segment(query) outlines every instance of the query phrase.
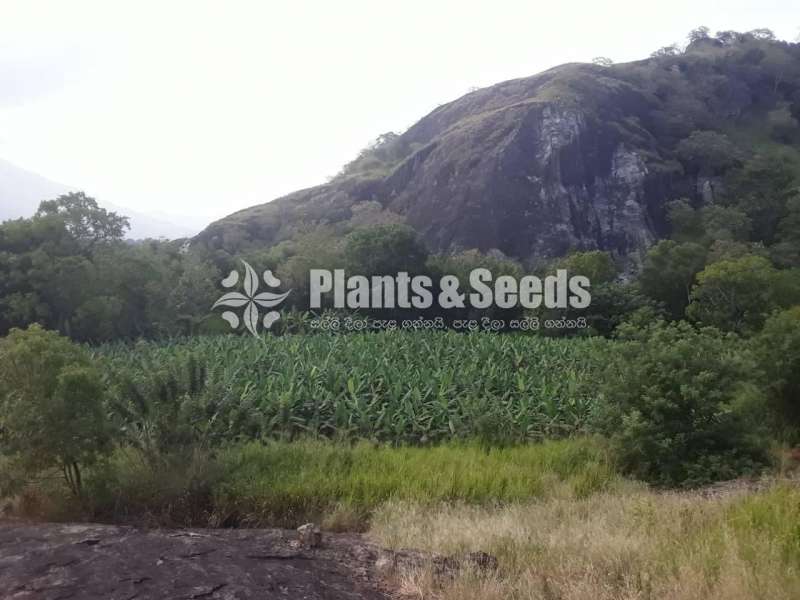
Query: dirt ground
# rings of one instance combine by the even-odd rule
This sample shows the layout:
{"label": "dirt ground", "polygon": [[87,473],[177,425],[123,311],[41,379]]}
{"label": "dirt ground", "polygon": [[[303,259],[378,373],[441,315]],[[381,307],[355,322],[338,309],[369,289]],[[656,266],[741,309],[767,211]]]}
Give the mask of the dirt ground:
{"label": "dirt ground", "polygon": [[396,559],[356,534],[326,534],[319,548],[302,548],[297,541],[297,532],[280,530],[142,530],[130,527],[64,524],[37,524],[0,521],[0,595],[3,599],[28,600],[86,599],[90,600],[247,599],[336,600],[354,599],[383,600],[392,597],[391,590],[379,567]]}

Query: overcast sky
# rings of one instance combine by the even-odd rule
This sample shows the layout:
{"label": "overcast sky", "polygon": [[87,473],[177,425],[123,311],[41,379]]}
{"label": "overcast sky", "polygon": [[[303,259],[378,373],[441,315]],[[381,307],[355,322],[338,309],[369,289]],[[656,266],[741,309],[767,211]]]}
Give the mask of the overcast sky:
{"label": "overcast sky", "polygon": [[642,58],[658,47],[682,41],[690,29],[704,24],[715,30],[771,27],[780,38],[794,40],[800,32],[800,4],[797,0],[625,2],[452,1],[410,0],[395,2],[338,0],[320,2],[128,0],[0,0],[0,157],[64,184],[84,189],[99,199],[144,211],[161,211],[217,217],[326,180],[379,133],[403,130],[438,105],[456,98],[472,88],[532,74],[567,61],[588,61],[601,54],[619,62]]}

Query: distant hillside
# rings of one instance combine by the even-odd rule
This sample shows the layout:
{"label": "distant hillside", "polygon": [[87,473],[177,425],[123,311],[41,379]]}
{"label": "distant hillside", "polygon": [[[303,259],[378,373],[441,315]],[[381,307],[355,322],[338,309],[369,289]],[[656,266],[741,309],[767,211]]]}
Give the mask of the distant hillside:
{"label": "distant hillside", "polygon": [[693,158],[687,150],[696,140],[723,140],[739,161],[764,149],[779,147],[799,158],[798,119],[800,115],[800,45],[771,40],[768,32],[759,30],[747,35],[727,31],[713,38],[701,36],[685,49],[664,48],[648,59],[619,65],[567,64],[528,78],[507,81],[466,95],[433,111],[401,135],[386,134],[329,182],[235,213],[209,226],[195,241],[215,251],[233,252],[272,245],[318,227],[334,227],[343,233],[364,222],[405,221],[417,230],[432,250],[445,252],[465,249],[498,250],[512,257],[536,259],[562,255],[572,249],[600,249],[634,259],[668,230],[664,203],[680,197],[710,203],[723,187],[723,175],[736,160],[716,162],[711,148]]}
{"label": "distant hillside", "polygon": [[32,216],[36,211],[40,202],[74,190],[67,186],[54,182],[36,174],[22,169],[0,158],[0,221]]}
{"label": "distant hillside", "polygon": [[[11,219],[31,217],[36,211],[41,201],[55,198],[59,195],[77,190],[71,187],[52,181],[42,176],[18,167],[6,161],[0,159],[0,222]],[[104,208],[129,217],[131,224],[131,229],[128,235],[130,239],[163,238],[174,239],[193,236],[201,229],[193,218],[190,223],[180,224],[98,200]]]}

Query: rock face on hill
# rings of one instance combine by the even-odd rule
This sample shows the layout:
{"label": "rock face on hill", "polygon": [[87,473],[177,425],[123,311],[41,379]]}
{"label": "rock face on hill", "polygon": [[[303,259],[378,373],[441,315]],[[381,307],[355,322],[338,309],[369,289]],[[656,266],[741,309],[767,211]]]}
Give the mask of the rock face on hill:
{"label": "rock face on hill", "polygon": [[786,64],[800,64],[800,46],[743,36],[725,41],[709,40],[694,43],[684,53],[613,66],[568,64],[532,77],[504,82],[472,93],[435,110],[401,135],[385,135],[330,182],[234,214],[212,225],[196,239],[212,249],[234,252],[248,246],[270,246],[312,226],[354,226],[371,222],[402,221],[417,229],[432,251],[447,252],[475,248],[484,251],[495,249],[524,260],[562,255],[572,249],[603,249],[622,256],[637,256],[667,230],[664,203],[683,196],[701,201],[708,193],[708,170],[692,168],[676,160],[676,145],[695,131],[751,127],[755,118],[781,106],[800,113],[796,84],[791,84]]}

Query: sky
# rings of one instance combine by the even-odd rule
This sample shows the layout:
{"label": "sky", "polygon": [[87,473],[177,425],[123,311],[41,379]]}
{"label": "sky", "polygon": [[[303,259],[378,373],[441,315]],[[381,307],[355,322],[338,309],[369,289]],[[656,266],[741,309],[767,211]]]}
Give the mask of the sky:
{"label": "sky", "polygon": [[689,30],[704,24],[713,31],[771,28],[779,38],[794,41],[800,34],[800,4],[797,0],[633,2],[482,1],[332,1],[158,0],[0,0],[0,158],[64,184],[82,189],[98,199],[144,212],[192,215],[210,220],[325,181],[377,136],[387,131],[402,131],[431,110],[475,88],[536,73],[559,64],[606,56],[618,63],[643,58],[659,47],[683,42]]}

